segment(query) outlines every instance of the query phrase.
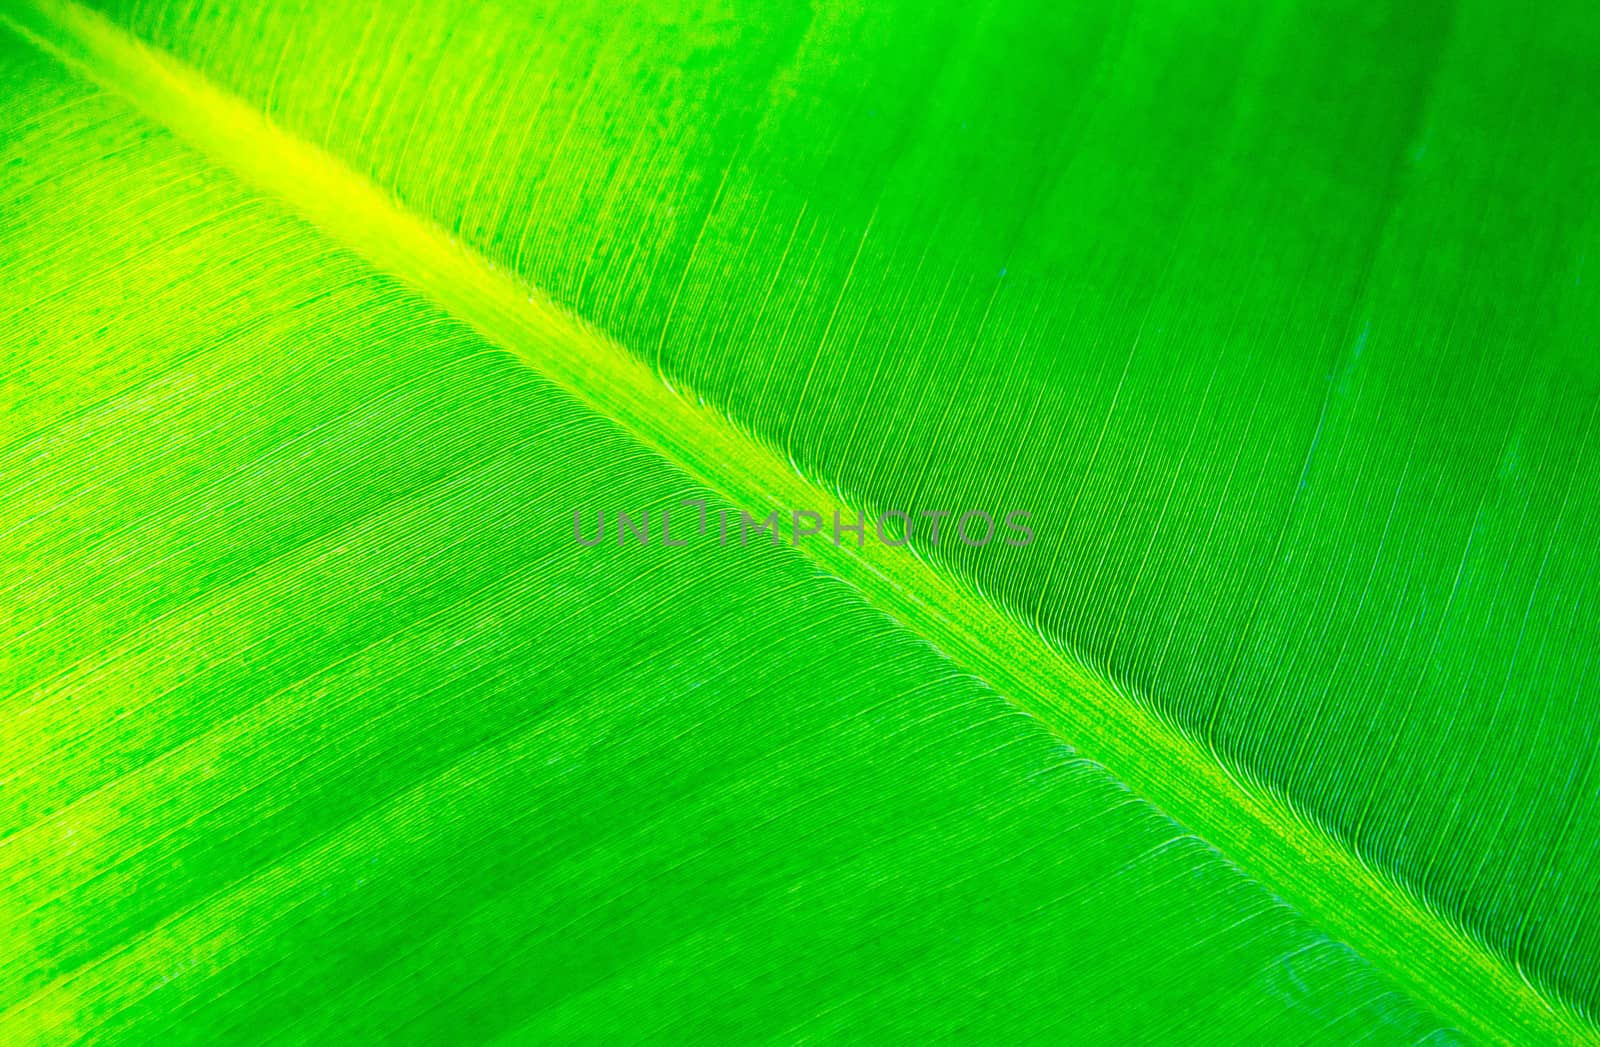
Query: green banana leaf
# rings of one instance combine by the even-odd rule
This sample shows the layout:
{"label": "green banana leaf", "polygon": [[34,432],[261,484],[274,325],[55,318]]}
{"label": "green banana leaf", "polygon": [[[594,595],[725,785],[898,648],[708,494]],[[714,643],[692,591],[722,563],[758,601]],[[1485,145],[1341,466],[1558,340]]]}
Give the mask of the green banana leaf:
{"label": "green banana leaf", "polygon": [[700,4],[461,0],[5,0],[0,23],[0,1043],[954,1042],[1215,1043],[1600,1043],[1600,281],[1600,15],[1590,3],[1437,2]]}

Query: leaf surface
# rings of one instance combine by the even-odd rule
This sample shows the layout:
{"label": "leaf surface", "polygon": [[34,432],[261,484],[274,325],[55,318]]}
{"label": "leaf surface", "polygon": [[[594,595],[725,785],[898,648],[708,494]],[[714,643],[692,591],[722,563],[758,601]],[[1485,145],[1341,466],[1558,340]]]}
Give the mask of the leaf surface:
{"label": "leaf surface", "polygon": [[[1194,60],[1194,26],[1152,10],[1028,42],[1028,20],[998,9],[947,35],[936,12],[727,23],[641,8],[636,26],[575,9],[538,22],[495,9],[309,24],[291,8],[129,11],[128,23],[225,82],[238,99],[69,6],[22,19],[27,34],[328,232],[329,241],[96,94],[90,104],[19,57],[17,157],[85,184],[35,179],[14,190],[43,251],[15,311],[28,354],[10,441],[17,643],[6,746],[20,948],[45,962],[12,965],[17,1028],[233,1029],[316,982],[309,927],[369,958],[433,912],[441,948],[518,966],[497,928],[548,931],[560,913],[613,938],[589,954],[605,985],[539,995],[549,972],[584,966],[551,953],[416,1022],[473,1019],[540,1038],[690,1020],[668,1005],[752,975],[747,954],[703,918],[742,899],[741,941],[807,960],[721,1034],[802,1035],[792,1021],[869,1027],[819,1000],[906,1001],[881,1019],[942,1028],[976,1001],[1041,1036],[1070,971],[1095,1006],[1077,1034],[1156,1036],[1184,1027],[1110,991],[1119,970],[1159,987],[1175,943],[1224,939],[1211,990],[1197,971],[1185,1007],[1234,1017],[1217,1038],[1249,1041],[1252,1021],[1303,1018],[1321,1035],[1379,1006],[1396,1036],[1422,1032],[1382,979],[1484,1039],[1592,1036],[1595,822],[1590,718],[1594,366],[1580,347],[1593,293],[1518,275],[1581,266],[1587,211],[1463,268],[1460,209],[1489,231],[1527,200],[1573,200],[1593,154],[1552,144],[1510,172],[1480,143],[1521,118],[1580,121],[1581,21],[1507,31],[1488,7],[1343,20],[1288,8],[1215,30],[1222,66]],[[1128,806],[1079,782],[1022,832],[977,837],[969,874],[1016,919],[1071,882],[1070,846],[1117,901],[1057,903],[1028,954],[963,904],[987,936],[897,980],[884,950],[852,953],[819,912],[880,911],[889,948],[916,950],[918,922],[887,899],[950,889],[946,846],[912,831],[920,804],[1023,806],[1031,771],[968,771],[952,732],[882,754],[833,721],[738,795],[746,818],[717,821],[724,800],[606,804],[604,789],[545,794],[511,769],[580,750],[577,774],[602,774],[594,748],[621,730],[617,759],[693,788],[718,761],[716,742],[678,754],[670,724],[626,727],[711,677],[744,685],[730,746],[793,734],[763,721],[817,683],[857,717],[937,689],[930,711],[986,708],[1049,753],[1071,743],[1384,972],[1347,957],[1314,1006],[1237,1018],[1264,976],[1241,960],[1243,900],[1134,889],[1108,831],[1061,829]],[[1052,525],[1030,550],[806,548],[858,595],[812,611],[831,589],[786,553],[572,549],[571,506],[649,502],[647,490],[726,498],[739,507],[940,508],[1006,499]],[[537,820],[488,840],[490,811],[541,812],[550,795],[581,798],[580,826],[621,838],[589,849],[588,895],[503,883],[577,831]],[[414,834],[423,842],[395,860],[479,880],[427,907],[427,875],[300,911],[317,880]],[[526,704],[561,656],[587,640],[602,653],[696,651],[677,674],[581,665],[550,686],[557,727],[507,734],[494,694]],[[784,916],[772,869],[834,870],[824,855],[887,836],[905,842],[901,889],[855,868],[822,877],[805,918]],[[908,784],[879,821],[832,811],[830,796],[876,812],[872,795],[807,776],[816,759]],[[1504,53],[1546,60],[1501,112],[1464,111]],[[421,960],[353,979],[394,1016],[438,973]],[[962,695],[939,657],[886,673],[884,651],[917,636],[1001,692]],[[82,229],[84,191],[127,202],[149,239]],[[517,409],[528,433],[599,427],[611,447],[499,445]],[[766,852],[734,830],[786,787],[795,817]],[[240,750],[253,756],[174,809],[152,792]],[[1454,165],[1484,172],[1463,204],[1420,164],[1437,137]],[[1335,74],[1336,50],[1305,52],[1308,22],[1322,16],[1366,57]],[[73,813],[101,815],[102,851],[63,859],[50,834],[78,830]],[[582,404],[485,366],[491,345],[510,350]],[[862,82],[882,88],[889,131],[849,119]],[[144,997],[146,978],[181,957],[211,974]],[[1303,953],[1286,914],[1263,940],[1283,972]],[[975,977],[1041,987],[1028,1005],[997,1006]],[[1184,918],[1134,950],[1132,924],[1182,902]],[[1177,116],[1149,115],[1175,80],[1201,89]],[[621,901],[666,876],[658,906],[630,920]],[[1469,302],[1463,289],[1489,278],[1516,312]],[[789,171],[798,142],[851,163]],[[950,145],[950,120],[969,111],[984,129],[972,146]],[[327,986],[321,1030],[360,1025]],[[1182,150],[1208,159],[1186,178],[1155,173]],[[1375,53],[1403,29],[1422,44],[1391,64]],[[1015,75],[994,101],[980,86],[1004,56]],[[296,741],[291,725],[324,708],[326,734]],[[1111,964],[1063,947],[1100,933]],[[1127,144],[1126,115],[1142,114],[1154,139]],[[490,619],[454,617],[500,587]],[[392,723],[356,745],[366,707]],[[583,615],[562,611],[569,586],[591,594]],[[1229,864],[1221,884],[1267,899]],[[479,135],[445,115],[468,98]],[[327,802],[299,809],[286,798],[300,784]],[[1157,848],[1175,870],[1212,863]],[[51,145],[29,120],[73,129]],[[1344,157],[1339,134],[1377,139]],[[616,992],[660,1003],[619,1012]],[[797,621],[794,647],[762,646]],[[98,251],[113,291],[92,283]]]}

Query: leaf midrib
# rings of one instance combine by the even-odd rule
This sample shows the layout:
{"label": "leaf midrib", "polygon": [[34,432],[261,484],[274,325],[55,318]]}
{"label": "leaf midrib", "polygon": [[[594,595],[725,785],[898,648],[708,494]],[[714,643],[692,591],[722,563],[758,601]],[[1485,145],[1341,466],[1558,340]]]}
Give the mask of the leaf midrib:
{"label": "leaf midrib", "polygon": [[[1533,986],[1510,962],[1421,901],[1382,870],[1373,869],[1274,791],[1236,776],[1212,753],[1148,706],[910,549],[870,543],[861,548],[821,541],[800,547],[819,567],[853,585],[869,602],[929,643],[1197,835],[1333,936],[1346,942],[1452,1025],[1485,1042],[1600,1040],[1595,1028],[1558,995]],[[499,269],[320,150],[276,128],[263,115],[165,53],[152,49],[71,0],[34,0],[0,19],[90,80],[108,89],[203,153],[291,208],[379,268],[407,282],[708,488],[747,508],[800,507],[857,520],[860,513],[833,492],[801,475],[787,459],[685,390],[673,390],[644,362],[600,331]]]}

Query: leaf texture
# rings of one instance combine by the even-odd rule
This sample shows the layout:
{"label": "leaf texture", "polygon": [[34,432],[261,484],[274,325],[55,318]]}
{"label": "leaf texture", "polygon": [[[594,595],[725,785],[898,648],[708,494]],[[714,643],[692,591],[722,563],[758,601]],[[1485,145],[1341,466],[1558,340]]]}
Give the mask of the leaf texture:
{"label": "leaf texture", "polygon": [[[4,860],[12,934],[7,1021],[21,1036],[430,1035],[795,1037],[923,1030],[1149,1039],[1210,1027],[1220,1041],[1422,1037],[1432,1025],[1390,986],[1483,1038],[1590,1038],[1596,988],[1593,604],[1596,382],[1593,293],[1583,285],[1595,153],[1582,139],[1595,30],[1577,9],[1532,25],[1484,3],[1387,11],[1266,7],[1242,22],[1205,11],[797,11],[762,21],[655,10],[388,7],[329,21],[290,5],[169,5],[109,12],[267,115],[218,119],[200,74],[139,51],[120,72],[92,48],[67,58],[244,175],[252,189],[16,43],[9,133],[12,228],[17,369],[5,437],[10,592]],[[573,548],[571,506],[663,504],[698,493],[755,509],[808,497],[873,509],[1021,505],[1044,523],[1040,547],[812,553],[852,596],[783,551]],[[60,47],[116,32],[66,6],[44,5],[22,34]],[[1223,851],[1220,858],[1060,745],[1065,739]],[[511,349],[581,402],[541,385],[494,349]],[[1304,915],[1378,964],[1379,973],[1302,922]],[[918,636],[1002,692],[964,680]],[[743,999],[707,1016],[707,993]]]}

